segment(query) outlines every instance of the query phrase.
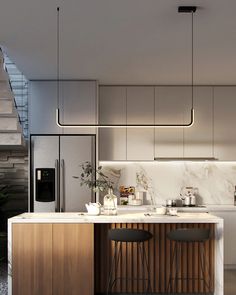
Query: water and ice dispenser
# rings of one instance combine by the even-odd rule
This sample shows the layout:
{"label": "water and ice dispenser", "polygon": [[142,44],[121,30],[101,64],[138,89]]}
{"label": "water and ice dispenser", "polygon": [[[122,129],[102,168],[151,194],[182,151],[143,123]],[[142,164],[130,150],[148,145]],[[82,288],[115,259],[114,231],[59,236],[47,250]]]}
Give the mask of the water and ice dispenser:
{"label": "water and ice dispenser", "polygon": [[35,171],[36,175],[35,180],[36,178],[36,201],[41,202],[51,202],[55,201],[55,169],[53,168],[37,168]]}

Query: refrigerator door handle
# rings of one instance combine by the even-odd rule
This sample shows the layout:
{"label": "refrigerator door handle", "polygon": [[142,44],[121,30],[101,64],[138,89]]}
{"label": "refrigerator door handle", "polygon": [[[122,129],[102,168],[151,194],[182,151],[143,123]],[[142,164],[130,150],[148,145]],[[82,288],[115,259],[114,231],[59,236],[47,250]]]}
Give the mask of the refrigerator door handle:
{"label": "refrigerator door handle", "polygon": [[60,208],[60,212],[65,212],[65,163],[64,159],[61,159],[61,192],[60,205],[61,203]]}
{"label": "refrigerator door handle", "polygon": [[60,204],[59,189],[59,161],[57,158],[55,161],[55,168],[56,172],[55,179],[55,193],[56,197],[55,206],[55,212],[59,212],[60,210]]}

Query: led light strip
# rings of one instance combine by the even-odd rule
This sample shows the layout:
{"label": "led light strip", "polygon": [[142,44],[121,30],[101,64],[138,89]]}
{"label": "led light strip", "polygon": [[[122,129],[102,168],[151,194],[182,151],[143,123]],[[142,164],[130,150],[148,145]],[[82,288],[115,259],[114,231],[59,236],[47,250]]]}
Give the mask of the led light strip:
{"label": "led light strip", "polygon": [[172,162],[184,161],[201,162],[214,161],[218,161],[218,159],[214,157],[186,157],[180,158],[176,157],[170,158],[172,157],[166,158],[168,157],[155,157],[154,160],[157,161],[163,162],[162,161],[166,162],[171,161],[171,162],[174,161]]}
{"label": "led light strip", "polygon": [[192,107],[191,112],[191,118],[189,123],[183,124],[65,124],[60,122],[60,111],[57,107],[56,112],[56,124],[61,128],[189,128],[193,126],[194,124],[194,110]]}

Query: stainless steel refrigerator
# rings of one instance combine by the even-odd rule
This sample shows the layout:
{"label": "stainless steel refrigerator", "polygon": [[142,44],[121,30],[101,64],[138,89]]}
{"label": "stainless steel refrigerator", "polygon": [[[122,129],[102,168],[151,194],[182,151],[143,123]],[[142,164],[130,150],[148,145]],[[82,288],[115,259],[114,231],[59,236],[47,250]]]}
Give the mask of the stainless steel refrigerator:
{"label": "stainless steel refrigerator", "polygon": [[81,164],[88,161],[95,165],[96,161],[96,139],[95,135],[30,135],[30,211],[35,212],[72,212],[85,211],[85,203],[93,201],[94,196],[92,191],[86,187],[80,185],[80,180],[73,177],[74,176],[80,176],[82,171]]}

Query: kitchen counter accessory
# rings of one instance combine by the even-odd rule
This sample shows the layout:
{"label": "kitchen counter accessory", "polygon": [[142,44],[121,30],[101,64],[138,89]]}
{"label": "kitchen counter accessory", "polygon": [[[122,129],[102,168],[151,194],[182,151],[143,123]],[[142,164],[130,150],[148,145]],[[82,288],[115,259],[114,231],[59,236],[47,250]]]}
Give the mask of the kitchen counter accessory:
{"label": "kitchen counter accessory", "polygon": [[176,205],[176,200],[172,199],[167,199],[166,202],[166,206],[169,207],[175,207]]}
{"label": "kitchen counter accessory", "polygon": [[190,187],[182,187],[181,189],[181,193],[180,193],[182,201],[183,201],[183,206],[187,206],[189,207],[196,206],[196,198],[194,194],[195,194],[196,190],[196,188]]}

